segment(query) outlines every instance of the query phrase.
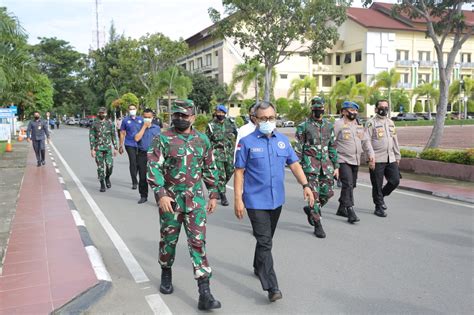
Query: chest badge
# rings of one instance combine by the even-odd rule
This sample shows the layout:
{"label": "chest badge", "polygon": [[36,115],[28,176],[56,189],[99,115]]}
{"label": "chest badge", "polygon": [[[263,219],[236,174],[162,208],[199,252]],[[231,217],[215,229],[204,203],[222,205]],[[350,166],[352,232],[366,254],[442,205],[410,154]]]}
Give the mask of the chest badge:
{"label": "chest badge", "polygon": [[285,149],[286,148],[286,144],[284,142],[280,141],[279,140],[278,144],[277,144],[280,149]]}

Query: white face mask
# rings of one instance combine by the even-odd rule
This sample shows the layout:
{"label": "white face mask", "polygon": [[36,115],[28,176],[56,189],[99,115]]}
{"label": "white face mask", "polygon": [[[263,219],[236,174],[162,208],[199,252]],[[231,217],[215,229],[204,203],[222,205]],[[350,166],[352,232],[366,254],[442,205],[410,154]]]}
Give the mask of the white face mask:
{"label": "white face mask", "polygon": [[136,111],[136,109],[134,110],[129,110],[130,117],[131,116],[136,116],[137,109]]}
{"label": "white face mask", "polygon": [[271,134],[276,127],[276,122],[272,122],[266,121],[268,122],[260,122],[259,125],[259,129],[262,133],[267,134]]}
{"label": "white face mask", "polygon": [[149,123],[153,122],[152,121],[152,118],[143,118],[144,122]]}

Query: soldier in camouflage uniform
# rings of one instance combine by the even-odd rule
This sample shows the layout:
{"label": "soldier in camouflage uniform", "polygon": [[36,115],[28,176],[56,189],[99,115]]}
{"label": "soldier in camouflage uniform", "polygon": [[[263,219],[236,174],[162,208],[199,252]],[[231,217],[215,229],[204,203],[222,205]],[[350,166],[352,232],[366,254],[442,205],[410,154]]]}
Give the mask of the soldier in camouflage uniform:
{"label": "soldier in camouflage uniform", "polygon": [[[116,156],[118,148],[118,141],[114,125],[110,120],[106,119],[107,111],[104,107],[100,107],[98,113],[98,118],[92,125],[90,129],[89,136],[91,155],[96,160],[98,177],[100,184],[100,191],[105,192],[106,188],[111,188],[110,176],[111,176],[113,168],[113,156]],[[112,153],[112,146],[114,151]]]}
{"label": "soldier in camouflage uniform", "polygon": [[219,175],[219,180],[218,189],[221,200],[221,204],[228,207],[229,203],[226,197],[226,185],[232,176],[234,171],[233,160],[235,138],[237,134],[237,129],[234,123],[230,119],[226,118],[227,108],[222,104],[217,106],[214,115],[215,118],[208,124],[206,134],[210,140],[213,148]]}
{"label": "soldier in camouflage uniform", "polygon": [[315,202],[313,207],[305,206],[304,211],[308,217],[308,221],[314,228],[314,234],[319,238],[325,238],[326,236],[321,224],[321,209],[334,194],[332,189],[334,180],[334,177],[338,178],[338,171],[339,165],[337,161],[337,154],[335,140],[334,127],[329,121],[323,118],[324,110],[324,101],[321,97],[316,97],[311,100],[311,105],[312,115],[305,121],[296,127],[296,145],[295,149],[314,195]]}
{"label": "soldier in camouflage uniform", "polygon": [[[148,151],[148,163],[147,180],[154,192],[159,207],[161,240],[159,246],[159,262],[162,268],[160,291],[164,294],[169,294],[173,292],[171,268],[175,258],[176,244],[183,224],[187,237],[189,250],[194,270],[194,277],[198,280],[199,294],[198,309],[207,310],[221,307],[220,302],[214,299],[210,291],[209,284],[211,272],[206,255],[205,245],[206,233],[206,210],[210,213],[214,212],[218,196],[217,183],[218,174],[210,142],[207,136],[199,132],[191,127],[195,119],[195,114],[193,102],[189,100],[176,100],[172,107],[172,121],[173,127],[154,139]],[[202,180],[204,181],[209,192],[209,202],[206,209]]]}

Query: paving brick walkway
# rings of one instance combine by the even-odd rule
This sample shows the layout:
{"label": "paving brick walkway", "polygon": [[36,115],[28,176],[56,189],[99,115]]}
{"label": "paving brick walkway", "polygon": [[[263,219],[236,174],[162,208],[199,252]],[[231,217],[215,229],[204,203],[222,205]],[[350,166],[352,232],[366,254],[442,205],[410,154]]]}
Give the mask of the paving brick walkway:
{"label": "paving brick walkway", "polygon": [[82,243],[80,236],[54,168],[49,160],[45,166],[37,167],[33,151],[30,149],[22,185],[20,191],[16,212],[13,222],[2,273],[0,277],[0,314],[47,314],[68,302],[98,282]]}

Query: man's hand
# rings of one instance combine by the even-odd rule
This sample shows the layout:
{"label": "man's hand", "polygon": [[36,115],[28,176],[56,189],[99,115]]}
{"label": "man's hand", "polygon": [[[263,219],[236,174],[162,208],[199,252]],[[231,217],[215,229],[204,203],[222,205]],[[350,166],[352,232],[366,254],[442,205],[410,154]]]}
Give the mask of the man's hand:
{"label": "man's hand", "polygon": [[334,178],[337,179],[339,178],[339,169],[335,169],[333,173]]}
{"label": "man's hand", "polygon": [[114,157],[116,157],[118,152],[116,149],[114,149],[113,154]]}
{"label": "man's hand", "polygon": [[166,196],[164,196],[159,199],[159,207],[165,212],[175,213],[174,212],[172,205],[172,202],[176,202],[175,201],[173,198]]}
{"label": "man's hand", "polygon": [[215,210],[217,206],[217,199],[213,198],[211,199],[210,199],[207,205],[207,212],[211,214],[214,213]]}
{"label": "man's hand", "polygon": [[96,157],[96,151],[95,150],[91,150],[91,157],[94,158]]}
{"label": "man's hand", "polygon": [[399,165],[400,164],[400,160],[396,160],[397,164]]}
{"label": "man's hand", "polygon": [[244,204],[241,198],[237,200],[235,200],[235,204],[234,207],[235,215],[239,220],[243,219],[244,215],[244,211],[245,209]]}
{"label": "man's hand", "polygon": [[121,156],[123,154],[123,150],[124,151],[122,146],[120,146],[119,151],[119,152]]}
{"label": "man's hand", "polygon": [[152,122],[144,122],[143,126],[146,128],[149,128],[152,124]]}
{"label": "man's hand", "polygon": [[304,194],[304,200],[309,202],[309,206],[312,207],[313,207],[314,203],[314,195],[310,188],[309,187],[305,187],[303,192]]}
{"label": "man's hand", "polygon": [[31,142],[31,140],[28,136],[27,138],[27,142]]}
{"label": "man's hand", "polygon": [[370,158],[369,156],[369,168],[372,170],[376,169],[375,168],[375,159],[372,155]]}
{"label": "man's hand", "polygon": [[50,138],[47,138],[47,144],[50,144],[51,142]]}

